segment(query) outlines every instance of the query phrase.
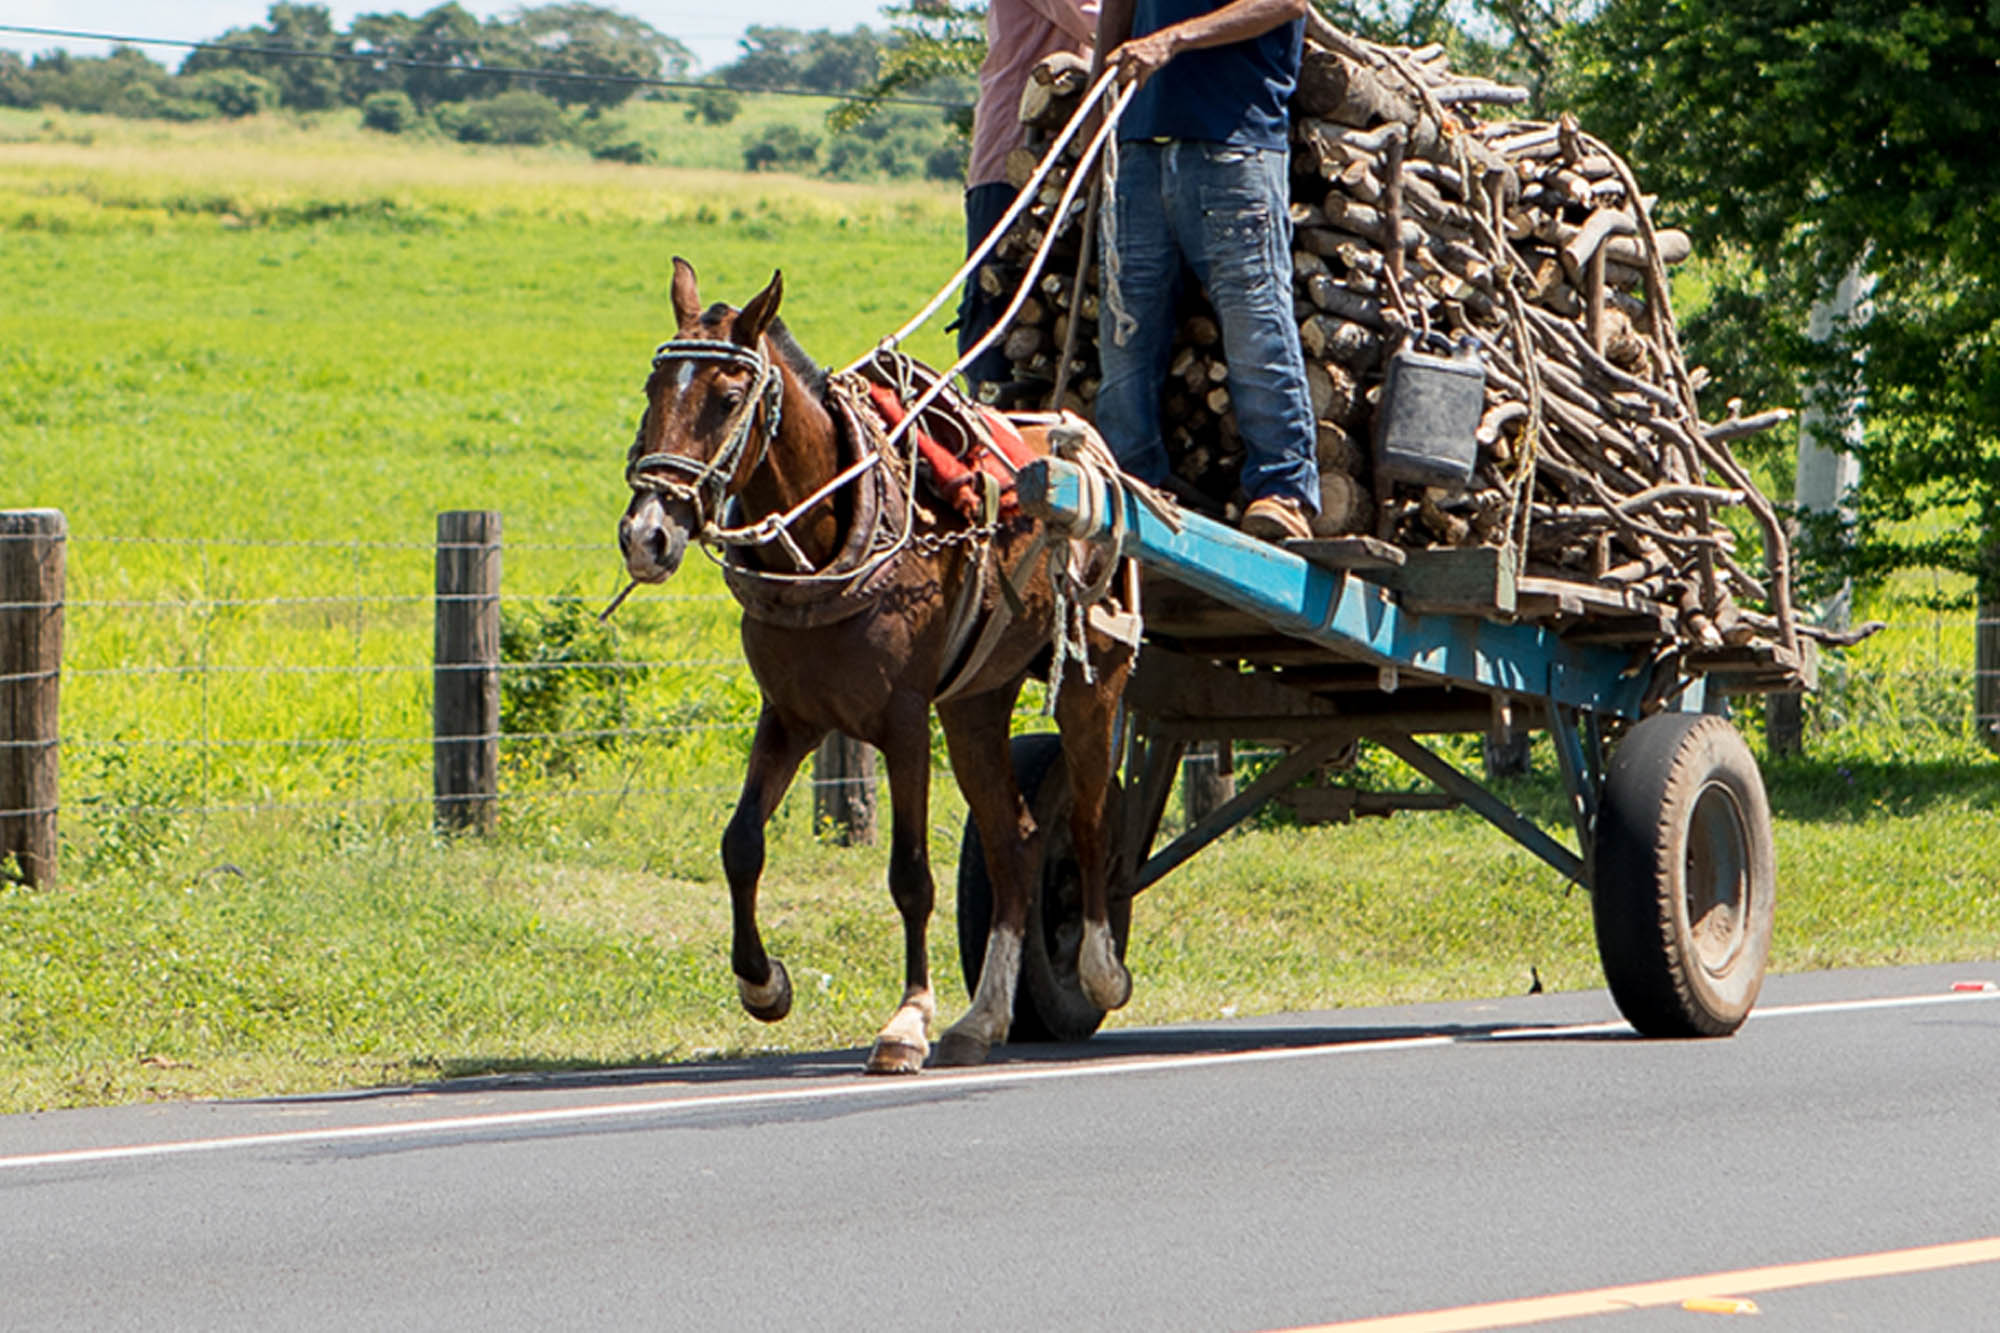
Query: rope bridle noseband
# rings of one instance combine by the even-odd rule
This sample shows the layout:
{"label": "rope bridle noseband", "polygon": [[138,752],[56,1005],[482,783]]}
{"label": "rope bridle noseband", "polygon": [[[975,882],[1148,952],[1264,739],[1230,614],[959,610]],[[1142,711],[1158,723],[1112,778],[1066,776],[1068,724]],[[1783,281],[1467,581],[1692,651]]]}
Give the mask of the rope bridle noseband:
{"label": "rope bridle noseband", "polygon": [[[737,404],[726,423],[724,443],[706,462],[673,452],[640,453],[646,424],[642,419],[640,438],[634,441],[624,478],[634,492],[655,493],[692,505],[704,543],[723,535],[718,524],[729,484],[736,474],[752,439],[759,436],[760,453],[779,434],[784,377],[776,363],[759,348],[746,348],[733,343],[678,338],[659,345],[651,362],[655,373],[671,362],[715,362],[752,372],[753,386]],[[757,428],[761,412],[762,430]]]}

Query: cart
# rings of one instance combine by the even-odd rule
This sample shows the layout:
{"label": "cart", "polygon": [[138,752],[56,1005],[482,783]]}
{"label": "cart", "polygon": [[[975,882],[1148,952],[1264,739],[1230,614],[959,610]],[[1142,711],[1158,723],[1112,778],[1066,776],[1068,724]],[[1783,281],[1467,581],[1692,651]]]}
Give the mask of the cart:
{"label": "cart", "polygon": [[[1675,642],[1675,618],[1662,606],[1597,585],[1516,577],[1509,552],[1493,548],[1409,551],[1364,536],[1274,546],[1192,512],[1163,516],[1128,491],[1110,495],[1077,465],[1056,457],[1031,464],[1017,479],[1023,509],[1076,537],[1114,545],[1142,568],[1145,634],[1126,700],[1112,886],[1112,929],[1123,952],[1133,898],[1271,800],[1286,794],[1305,822],[1461,803],[1591,894],[1596,941],[1611,994],[1624,1017],[1644,1036],[1728,1035],[1746,1019],[1764,976],[1773,922],[1775,874],[1770,811],[1754,757],[1731,724],[1703,706],[1730,693],[1811,688],[1812,656],[1774,647],[1705,649]],[[1012,1039],[1082,1040],[1105,1017],[1081,991],[1074,966],[1081,925],[1076,861],[1067,844],[1067,789],[1055,736],[1016,738],[1014,772],[1049,841],[1027,933]],[[1492,732],[1497,726],[1549,732],[1568,796],[1575,851],[1424,743],[1425,736]],[[1180,761],[1194,742],[1275,741],[1286,755],[1166,846],[1153,847]],[[1381,793],[1331,786],[1296,787],[1362,739],[1384,746],[1436,786],[1435,793]],[[991,894],[976,830],[967,826],[958,879],[959,943],[969,985],[975,984],[989,929]]]}

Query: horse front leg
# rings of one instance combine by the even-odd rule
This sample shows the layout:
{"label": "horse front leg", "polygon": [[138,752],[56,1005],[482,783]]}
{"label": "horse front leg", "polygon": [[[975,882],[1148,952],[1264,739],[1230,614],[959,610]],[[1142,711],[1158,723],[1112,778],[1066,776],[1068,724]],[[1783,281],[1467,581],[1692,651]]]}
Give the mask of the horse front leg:
{"label": "horse front leg", "polygon": [[927,700],[915,696],[893,708],[882,751],[890,789],[892,820],[889,888],[903,924],[905,941],[905,990],[898,1008],[877,1036],[864,1067],[869,1074],[914,1074],[921,1070],[930,1051],[929,1028],[936,1011],[928,964],[928,925],[934,909],[935,885],[928,854],[928,795],[930,760]]}
{"label": "horse front leg", "polygon": [[980,834],[993,894],[993,915],[977,989],[970,1010],[940,1038],[935,1062],[940,1065],[975,1065],[986,1061],[992,1045],[1005,1041],[1011,1022],[1029,906],[1029,876],[1038,852],[1036,823],[1014,780],[1009,743],[1015,690],[1002,690],[938,706],[955,777]]}
{"label": "horse front leg", "polygon": [[722,837],[721,854],[731,897],[732,933],[731,963],[744,1009],[762,1022],[777,1022],[788,1015],[793,993],[784,965],[766,953],[756,919],[757,892],[765,857],[765,825],[789,787],[803,758],[817,745],[825,732],[784,717],[767,702],[760,713],[739,801]]}
{"label": "horse front leg", "polygon": [[1064,674],[1056,710],[1071,798],[1070,832],[1081,881],[1083,928],[1077,961],[1079,985],[1091,1003],[1108,1012],[1124,1007],[1133,992],[1130,973],[1121,961],[1109,920],[1109,877],[1111,866],[1109,795],[1117,758],[1113,750],[1117,709],[1131,664],[1130,651],[1107,641],[1093,652],[1094,682],[1086,682],[1073,664]]}

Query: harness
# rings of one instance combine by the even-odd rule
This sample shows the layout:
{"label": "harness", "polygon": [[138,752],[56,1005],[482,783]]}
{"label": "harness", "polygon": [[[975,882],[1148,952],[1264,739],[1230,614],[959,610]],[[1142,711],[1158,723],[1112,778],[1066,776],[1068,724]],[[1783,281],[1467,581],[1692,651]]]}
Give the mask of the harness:
{"label": "harness", "polygon": [[[674,361],[711,361],[750,371],[754,382],[725,423],[724,443],[705,461],[670,452],[640,453],[636,440],[624,476],[631,490],[664,495],[694,508],[700,545],[721,565],[725,582],[749,619],[800,630],[834,624],[870,609],[907,550],[932,556],[953,546],[967,545],[972,562],[948,610],[943,670],[934,697],[948,700],[970,685],[1020,608],[1012,584],[1038,561],[1046,561],[1058,589],[1056,677],[1067,649],[1080,655],[1085,607],[1096,613],[1120,561],[1109,560],[1080,605],[1061,592],[1074,580],[1080,554],[1071,543],[1041,533],[1008,571],[995,567],[993,538],[1005,524],[1019,521],[1013,501],[1013,473],[1025,459],[1012,424],[942,391],[934,372],[886,349],[861,370],[830,375],[825,402],[848,460],[835,475],[797,505],[749,524],[730,522],[740,511],[726,490],[741,468],[755,469],[779,431],[783,372],[761,348],[679,338],[660,345],[652,361],[655,372]],[[790,535],[791,524],[827,497],[851,483],[856,493],[846,539],[832,560],[815,570]],[[946,533],[917,532],[918,517],[930,515],[916,500],[919,458],[929,481],[967,523]],[[745,560],[745,550],[780,545],[795,567],[791,572],[766,570]],[[968,445],[962,456],[931,438],[940,427]],[[903,413],[908,392],[924,379],[930,382],[917,401],[927,411]],[[995,580],[1005,596],[990,616],[978,614]],[[1137,643],[1136,616],[1131,622],[1111,631],[1127,643]]]}
{"label": "harness", "polygon": [[[753,529],[727,529],[720,526],[728,482],[735,475],[753,438],[757,438],[761,457],[750,464],[753,470],[781,426],[783,378],[778,366],[759,348],[747,348],[731,343],[676,338],[658,346],[651,361],[655,372],[673,361],[712,361],[752,372],[753,386],[731,413],[722,445],[707,461],[666,451],[629,457],[624,478],[633,491],[656,492],[691,505],[695,511],[703,544],[736,544],[730,539],[741,536],[747,544],[760,544],[769,538]],[[805,568],[805,559],[786,532],[782,539],[797,567]],[[756,429],[760,413],[763,421],[761,433]]]}

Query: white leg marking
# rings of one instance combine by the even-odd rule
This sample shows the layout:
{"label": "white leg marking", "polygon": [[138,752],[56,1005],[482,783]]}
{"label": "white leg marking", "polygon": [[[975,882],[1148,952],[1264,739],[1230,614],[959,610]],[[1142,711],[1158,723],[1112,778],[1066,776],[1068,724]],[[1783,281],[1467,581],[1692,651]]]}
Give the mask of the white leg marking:
{"label": "white leg marking", "polygon": [[1114,942],[1108,923],[1086,923],[1084,936],[1079,947],[1079,981],[1085,994],[1098,1008],[1110,1011],[1120,1008],[1129,1001],[1132,989],[1130,973],[1118,959]]}
{"label": "white leg marking", "polygon": [[928,988],[908,990],[900,1006],[877,1035],[868,1066],[871,1072],[914,1072],[922,1066],[930,1051],[928,1031],[935,1012],[934,996]]}
{"label": "white leg marking", "polygon": [[989,938],[980,981],[972,1007],[947,1033],[989,1046],[1004,1041],[1008,1033],[1021,960],[1022,940],[1017,932],[1003,928],[994,930]]}

